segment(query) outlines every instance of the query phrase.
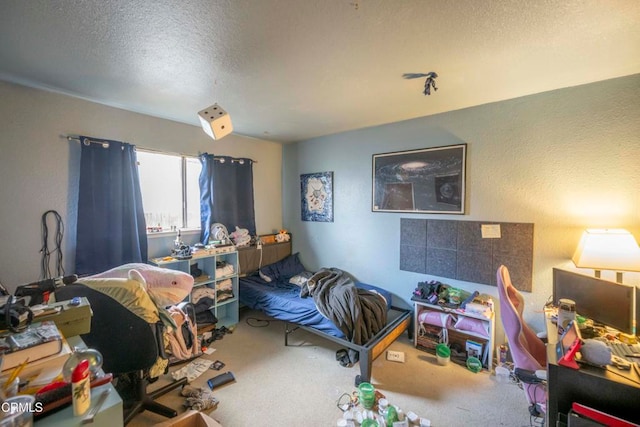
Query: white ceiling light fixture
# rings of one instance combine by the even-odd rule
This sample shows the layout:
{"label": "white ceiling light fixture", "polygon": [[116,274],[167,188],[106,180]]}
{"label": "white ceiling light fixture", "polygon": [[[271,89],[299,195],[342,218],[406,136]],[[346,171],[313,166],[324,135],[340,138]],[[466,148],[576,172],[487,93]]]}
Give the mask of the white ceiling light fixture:
{"label": "white ceiling light fixture", "polygon": [[200,111],[198,113],[203,129],[209,136],[215,140],[220,139],[233,132],[233,126],[229,114],[216,103],[215,104]]}

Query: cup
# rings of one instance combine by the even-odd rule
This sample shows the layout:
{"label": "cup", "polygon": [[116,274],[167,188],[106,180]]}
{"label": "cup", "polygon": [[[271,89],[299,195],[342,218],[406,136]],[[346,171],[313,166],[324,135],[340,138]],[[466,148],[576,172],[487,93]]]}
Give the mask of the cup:
{"label": "cup", "polygon": [[372,409],[375,404],[375,389],[372,384],[366,382],[362,382],[358,387],[359,394],[359,398],[362,405],[365,409]]}
{"label": "cup", "polygon": [[562,337],[568,326],[570,322],[575,320],[576,316],[576,310],[575,303],[573,300],[564,298],[559,300],[558,314],[557,323],[558,336]]}
{"label": "cup", "polygon": [[502,383],[508,383],[509,381],[510,373],[509,369],[503,366],[499,366],[495,368],[495,371],[497,382]]}
{"label": "cup", "polygon": [[438,344],[436,347],[436,355],[438,364],[443,365],[449,364],[451,352],[449,348],[446,344]]}

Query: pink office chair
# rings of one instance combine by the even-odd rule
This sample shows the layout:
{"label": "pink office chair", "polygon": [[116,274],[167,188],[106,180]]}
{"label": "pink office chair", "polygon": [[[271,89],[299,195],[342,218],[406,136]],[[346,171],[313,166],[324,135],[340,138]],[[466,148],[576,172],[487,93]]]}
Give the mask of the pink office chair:
{"label": "pink office chair", "polygon": [[524,306],[524,299],[517,289],[512,285],[508,269],[502,264],[497,270],[497,281],[499,294],[501,318],[509,346],[514,365],[514,374],[521,382],[529,404],[529,411],[532,416],[544,418],[546,411],[546,380],[537,377],[535,373],[546,370],[546,348],[544,343],[524,321],[522,317]]}

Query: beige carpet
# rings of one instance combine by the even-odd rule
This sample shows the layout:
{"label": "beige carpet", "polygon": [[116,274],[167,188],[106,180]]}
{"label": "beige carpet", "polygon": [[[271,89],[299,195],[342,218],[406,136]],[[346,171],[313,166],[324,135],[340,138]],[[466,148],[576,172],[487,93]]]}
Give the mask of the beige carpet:
{"label": "beige carpet", "polygon": [[[342,413],[335,404],[341,395],[355,390],[354,380],[359,371],[358,365],[351,368],[342,367],[335,359],[335,353],[340,347],[329,341],[303,331],[298,331],[290,336],[290,346],[284,347],[284,323],[275,320],[268,324],[251,320],[265,318],[260,312],[245,310],[240,314],[240,323],[234,332],[213,343],[214,353],[203,357],[224,362],[226,366],[221,371],[209,370],[192,383],[193,386],[206,386],[207,379],[228,370],[234,373],[237,382],[227,384],[213,393],[220,403],[209,415],[226,427],[298,426],[313,427],[335,426]],[[487,372],[473,373],[461,366],[451,363],[446,366],[438,365],[434,356],[414,349],[408,336],[404,334],[389,347],[405,353],[405,363],[387,361],[384,354],[374,361],[372,383],[391,403],[399,407],[405,412],[412,411],[421,417],[429,419],[432,426],[440,427],[507,426],[512,427],[529,426],[530,422],[524,393],[514,384],[497,382],[495,376]],[[166,419],[147,411],[135,417],[129,426],[149,426]],[[184,399],[177,390],[162,397],[159,402],[184,411]],[[153,385],[158,386],[163,384],[162,380]],[[251,327],[256,323],[263,327]]]}

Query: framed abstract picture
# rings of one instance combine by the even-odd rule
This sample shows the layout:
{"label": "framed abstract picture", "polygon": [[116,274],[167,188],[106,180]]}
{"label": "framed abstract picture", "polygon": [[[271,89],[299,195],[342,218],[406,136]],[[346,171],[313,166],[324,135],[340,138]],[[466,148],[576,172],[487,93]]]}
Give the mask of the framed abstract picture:
{"label": "framed abstract picture", "polygon": [[466,144],[455,145],[372,155],[372,212],[430,213],[465,214],[465,207]]}
{"label": "framed abstract picture", "polygon": [[321,172],[301,175],[301,219],[304,221],[329,222],[333,222],[333,172]]}

